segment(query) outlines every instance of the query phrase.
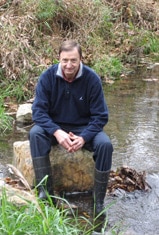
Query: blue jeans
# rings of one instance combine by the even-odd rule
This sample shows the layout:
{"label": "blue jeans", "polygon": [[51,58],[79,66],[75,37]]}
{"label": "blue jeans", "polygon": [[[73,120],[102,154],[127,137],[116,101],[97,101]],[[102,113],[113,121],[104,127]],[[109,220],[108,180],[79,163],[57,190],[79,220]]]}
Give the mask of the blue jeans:
{"label": "blue jeans", "polygon": [[[85,143],[86,144],[82,147],[89,151],[93,152],[93,158],[95,162],[95,168],[100,171],[107,171],[111,169],[112,161],[112,157],[113,147],[109,138],[106,134],[105,132],[101,131],[89,142]],[[49,155],[52,146],[57,145],[58,143],[56,139],[53,135],[50,135],[42,128],[40,126],[34,125],[30,131],[29,135],[30,145],[31,154],[32,158],[34,158]],[[63,130],[67,132],[71,131],[78,136],[81,132],[85,127],[85,126],[80,127],[66,126],[60,126]]]}

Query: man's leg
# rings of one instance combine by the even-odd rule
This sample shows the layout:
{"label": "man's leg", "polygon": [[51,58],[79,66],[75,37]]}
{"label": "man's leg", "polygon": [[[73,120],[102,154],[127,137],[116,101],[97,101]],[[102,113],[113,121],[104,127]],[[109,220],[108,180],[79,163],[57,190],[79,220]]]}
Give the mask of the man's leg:
{"label": "man's leg", "polygon": [[38,188],[39,198],[43,200],[47,199],[47,193],[51,194],[49,195],[54,195],[53,190],[53,181],[51,165],[49,155],[51,148],[52,142],[54,139],[55,145],[56,141],[56,140],[47,135],[45,131],[40,127],[36,125],[30,130],[29,137],[31,154],[33,163],[34,171],[35,171],[36,185],[38,185],[46,175],[47,177],[48,175],[47,182],[43,182]]}
{"label": "man's leg", "polygon": [[101,132],[97,134],[93,140],[92,145],[94,152],[93,158],[94,158],[95,163],[94,182],[94,192],[95,212],[95,216],[97,216],[104,208],[104,199],[105,197],[108,184],[109,175],[112,163],[112,157],[113,147],[109,138],[104,132]]}
{"label": "man's leg", "polygon": [[93,199],[94,201],[94,230],[97,232],[101,232],[102,228],[103,228],[106,214],[104,210],[104,199],[105,197],[108,184],[109,175],[112,163],[112,157],[113,147],[109,138],[104,132],[99,132],[95,137],[91,143],[89,143],[93,151],[94,151],[93,158],[95,162],[94,181]]}

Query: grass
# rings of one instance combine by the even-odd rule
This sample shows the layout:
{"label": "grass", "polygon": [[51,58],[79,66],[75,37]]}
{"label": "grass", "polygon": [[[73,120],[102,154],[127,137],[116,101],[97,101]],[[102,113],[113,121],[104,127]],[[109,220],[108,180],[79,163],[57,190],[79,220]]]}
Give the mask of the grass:
{"label": "grass", "polygon": [[40,210],[37,209],[36,205],[30,202],[27,206],[23,206],[19,207],[7,201],[7,196],[4,190],[1,199],[0,216],[0,234],[5,235],[24,235],[22,234],[29,235],[57,235],[63,234],[70,235],[75,235],[80,234],[81,230],[78,227],[77,220],[74,215],[69,217],[68,214],[68,210],[61,211],[57,209],[52,205],[50,206],[46,205],[42,202],[39,202]]}
{"label": "grass", "polygon": [[120,76],[123,70],[123,66],[120,60],[121,59],[119,59],[115,57],[109,57],[105,55],[103,57],[99,59],[94,62],[93,68],[97,73],[101,75],[102,78],[106,78],[108,77],[110,79],[119,79]]}
{"label": "grass", "polygon": [[58,11],[58,4],[51,0],[46,0],[44,1],[40,0],[39,2],[38,0],[37,14],[37,18],[42,21],[47,22],[47,20],[49,20],[55,16]]}
{"label": "grass", "polygon": [[151,37],[147,38],[147,42],[145,43],[144,52],[146,55],[153,53],[159,53],[159,39],[158,37],[154,37],[153,34]]}
{"label": "grass", "polygon": [[18,103],[19,101],[19,103],[28,99],[32,94],[32,92],[28,90],[27,85],[28,81],[26,78],[22,78],[17,81],[15,80],[10,81],[5,78],[3,73],[1,71],[0,76],[1,76],[0,91],[1,96],[0,97],[0,133],[3,134],[7,131],[11,131],[13,128],[13,124],[14,118],[8,115],[6,111],[7,111],[5,107],[5,101],[8,100],[13,100]]}
{"label": "grass", "polygon": [[1,104],[3,104],[3,102],[7,97],[16,99],[17,102],[21,102],[26,100],[30,97],[32,96],[32,92],[33,91],[29,90],[30,82],[30,80],[26,74],[25,73],[21,74],[21,76],[18,80],[14,79],[7,79],[5,73],[4,69],[0,69],[0,75],[1,79],[0,88],[0,92],[1,96],[0,97]]}
{"label": "grass", "polygon": [[[5,189],[3,189],[1,198],[0,215],[0,234],[3,235],[91,235],[96,226],[98,226],[97,221],[98,221],[98,217],[92,222],[83,216],[78,216],[78,212],[76,213],[71,209],[59,209],[55,207],[52,203],[51,196],[49,199],[49,205],[37,199],[37,204],[30,202],[27,205],[19,206],[12,203],[8,200]],[[69,203],[64,199],[58,198],[69,207]],[[115,230],[114,228],[110,230],[112,234],[116,234]],[[106,229],[107,225],[108,220],[107,219],[103,228]],[[104,210],[106,210],[112,205],[110,205]]]}
{"label": "grass", "polygon": [[1,135],[3,134],[7,131],[8,131],[12,130],[13,126],[12,128],[13,124],[13,118],[5,113],[5,108],[4,108],[2,103],[1,102],[1,98],[0,101],[0,131]]}

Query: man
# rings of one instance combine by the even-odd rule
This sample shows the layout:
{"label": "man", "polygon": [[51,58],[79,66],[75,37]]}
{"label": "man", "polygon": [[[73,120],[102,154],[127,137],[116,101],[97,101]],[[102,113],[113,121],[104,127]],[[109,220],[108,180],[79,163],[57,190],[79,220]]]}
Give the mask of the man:
{"label": "man", "polygon": [[39,198],[43,199],[47,199],[47,195],[46,191],[51,195],[53,195],[53,180],[49,155],[50,150],[53,145],[59,144],[69,152],[76,152],[81,148],[85,148],[93,152],[93,158],[95,162],[94,197],[96,215],[100,213],[103,209],[103,205],[107,187],[110,169],[111,169],[113,148],[109,138],[103,131],[103,128],[108,121],[108,110],[105,101],[100,78],[98,76],[92,69],[82,63],[82,51],[80,45],[76,42],[72,40],[68,40],[63,42],[59,50],[59,64],[54,65],[49,68],[40,76],[36,89],[36,96],[32,107],[33,115],[33,121],[36,123],[30,131],[30,144],[31,152],[37,185],[47,174],[48,176],[47,184],[38,186]]}

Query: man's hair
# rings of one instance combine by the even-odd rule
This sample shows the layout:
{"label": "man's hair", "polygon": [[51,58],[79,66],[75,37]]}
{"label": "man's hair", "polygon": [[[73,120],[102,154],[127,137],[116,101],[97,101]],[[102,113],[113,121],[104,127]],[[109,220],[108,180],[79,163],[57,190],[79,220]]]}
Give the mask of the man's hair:
{"label": "man's hair", "polygon": [[61,44],[61,45],[59,49],[59,55],[60,55],[62,51],[70,51],[75,48],[77,48],[77,49],[79,53],[81,59],[82,57],[82,50],[80,45],[74,40],[67,40],[65,41]]}

